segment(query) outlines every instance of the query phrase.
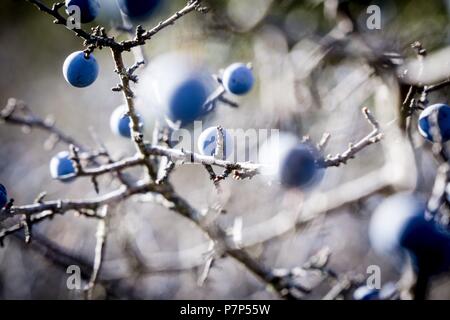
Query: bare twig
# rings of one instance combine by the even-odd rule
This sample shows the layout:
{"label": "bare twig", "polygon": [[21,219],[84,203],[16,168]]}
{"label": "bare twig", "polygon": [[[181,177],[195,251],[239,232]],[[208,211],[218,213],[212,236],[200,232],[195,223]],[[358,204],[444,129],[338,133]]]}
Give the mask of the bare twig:
{"label": "bare twig", "polygon": [[323,151],[328,143],[330,139],[331,135],[328,133],[324,133],[321,139],[317,145],[317,148],[319,151]]}
{"label": "bare twig", "polygon": [[379,124],[370,112],[368,108],[363,108],[362,111],[370,125],[373,127],[373,131],[363,138],[358,142],[354,144],[350,144],[348,149],[341,154],[337,154],[336,156],[328,156],[324,161],[324,167],[339,166],[346,163],[350,159],[352,159],[355,155],[357,153],[368,146],[377,142],[382,138],[382,133],[381,133]]}
{"label": "bare twig", "polygon": [[214,152],[214,157],[220,159],[225,159],[226,152],[225,147],[226,149],[226,143],[224,135],[223,128],[220,126],[219,125],[216,129],[216,146]]}
{"label": "bare twig", "polygon": [[262,165],[249,162],[233,162],[225,160],[217,159],[215,157],[202,155],[185,150],[181,149],[173,149],[160,146],[151,145],[147,145],[146,149],[149,154],[156,156],[166,156],[174,162],[183,163],[199,164],[206,165],[212,165],[220,167],[227,168],[234,170],[248,172],[253,172],[258,173]]}
{"label": "bare twig", "polygon": [[[101,220],[104,216],[97,213],[97,209],[104,205],[116,203],[122,200],[126,199],[135,194],[153,192],[160,192],[165,189],[163,186],[159,186],[142,182],[139,182],[134,185],[129,187],[123,186],[118,189],[99,197],[91,199],[75,200],[60,200],[48,201],[22,206],[12,207],[10,210],[13,215],[24,215],[29,216],[28,221],[28,225],[33,224],[54,216],[56,214],[62,214],[70,210],[74,210],[87,217],[100,218]],[[0,230],[0,241],[8,235],[24,228],[23,222],[21,222],[8,228]]]}
{"label": "bare twig", "polygon": [[149,40],[156,34],[165,28],[175,23],[179,19],[185,15],[195,10],[200,10],[200,0],[195,0],[193,1],[189,1],[187,5],[183,8],[172,15],[165,20],[160,22],[153,28],[147,31],[143,30],[142,27],[138,27],[135,38],[131,40],[124,41],[120,43],[121,51],[127,51],[134,47],[143,45],[148,40]]}
{"label": "bare twig", "polygon": [[115,41],[115,39],[107,36],[103,29],[95,29],[91,34],[81,29],[73,28],[68,23],[67,19],[58,12],[64,6],[63,2],[54,4],[51,8],[47,6],[39,0],[26,0],[37,7],[41,11],[55,18],[54,23],[65,26],[69,30],[73,32],[80,38],[84,39],[84,45],[91,50],[94,48],[108,47],[115,51],[121,52],[125,51],[129,51],[133,48],[145,44],[146,41],[151,39],[156,34],[165,28],[175,23],[180,18],[192,11],[196,10],[202,12],[206,11],[200,5],[200,0],[190,1],[188,3],[184,8],[178,11],[165,20],[160,22],[153,28],[147,31],[143,30],[141,26],[136,29],[136,35],[134,39],[120,42]]}
{"label": "bare twig", "polygon": [[66,176],[69,178],[73,177],[94,176],[99,176],[104,174],[108,174],[112,172],[119,172],[122,170],[144,164],[144,161],[141,156],[137,155],[131,157],[116,161],[116,162],[105,164],[97,167],[91,168],[85,168],[81,167],[76,173]]}
{"label": "bare twig", "polygon": [[166,182],[167,182],[168,179],[170,174],[175,168],[175,163],[171,161],[169,161],[164,165],[162,176],[156,180],[156,184],[162,184]]}
{"label": "bare twig", "polygon": [[353,284],[352,279],[347,276],[343,276],[342,278],[337,281],[337,282],[331,289],[322,299],[323,300],[335,300],[342,295],[342,294],[351,289]]}
{"label": "bare twig", "polygon": [[447,79],[435,84],[426,86],[424,88],[424,92],[428,93],[432,92],[437,91],[444,88],[448,86],[450,86],[450,78],[448,79]]}
{"label": "bare twig", "polygon": [[107,231],[107,226],[108,216],[107,218],[108,210],[108,206],[105,206],[103,210],[103,218],[99,220],[97,227],[96,237],[97,241],[96,240],[95,255],[93,269],[90,279],[85,289],[87,298],[90,300],[93,298],[93,293],[98,276],[100,272],[104,256],[106,240],[108,229]]}
{"label": "bare twig", "polygon": [[[107,157],[109,165],[110,164],[116,163],[112,157],[107,149],[105,145],[98,135],[92,127],[90,127],[90,134],[101,150],[102,153]],[[120,169],[116,169],[118,170],[112,170],[115,172],[118,179],[122,184],[127,185],[131,184],[132,183],[132,179],[127,175],[123,173]],[[94,175],[93,175],[93,179],[94,179],[98,176]]]}
{"label": "bare twig", "polygon": [[124,65],[122,55],[122,51],[113,49],[111,49],[112,53],[115,63],[116,67],[116,71],[119,75],[121,79],[121,86],[128,110],[128,115],[130,118],[130,125],[131,133],[133,140],[140,155],[143,160],[148,172],[148,173],[153,180],[156,180],[156,173],[152,163],[149,158],[148,159],[141,126],[140,125],[140,121],[135,109],[134,100],[134,95],[130,87],[130,78],[128,73]]}
{"label": "bare twig", "polygon": [[222,84],[215,91],[211,93],[211,94],[205,102],[203,106],[203,108],[209,112],[215,108],[217,100],[218,101],[220,101],[230,106],[231,107],[235,108],[240,107],[238,103],[232,101],[225,97],[226,91]]}

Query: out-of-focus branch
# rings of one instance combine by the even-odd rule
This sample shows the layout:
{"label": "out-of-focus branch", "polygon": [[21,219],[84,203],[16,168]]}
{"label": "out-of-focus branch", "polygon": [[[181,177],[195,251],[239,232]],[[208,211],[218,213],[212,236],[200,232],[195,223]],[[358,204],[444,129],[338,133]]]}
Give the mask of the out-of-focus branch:
{"label": "out-of-focus branch", "polygon": [[[39,117],[32,112],[23,101],[18,100],[14,98],[10,98],[7,103],[3,110],[0,111],[0,119],[9,124],[29,127],[30,128],[37,128],[48,132],[54,135],[58,140],[63,142],[67,144],[71,144],[81,149],[83,149],[80,143],[79,143],[72,137],[66,134],[55,126],[54,122],[47,121]],[[23,115],[18,115],[18,113],[22,113]]]}
{"label": "out-of-focus branch", "polygon": [[446,189],[449,178],[450,169],[450,165],[446,162],[440,165],[438,169],[434,184],[432,193],[428,201],[427,206],[427,210],[428,214],[432,217],[438,212],[441,206],[446,200]]}
{"label": "out-of-focus branch", "polygon": [[356,278],[350,274],[349,275],[345,275],[340,277],[337,281],[335,285],[323,296],[322,300],[335,300],[337,299],[350,290],[356,285],[360,283],[360,280],[357,276]]}
{"label": "out-of-focus branch", "polygon": [[431,219],[436,217],[436,215],[440,214],[439,210],[443,204],[449,205],[447,198],[447,194],[448,190],[447,187],[450,176],[450,166],[448,162],[444,162],[439,166],[434,183],[433,190],[427,204],[427,218]]}
{"label": "out-of-focus branch", "polygon": [[214,223],[207,225],[204,224],[204,218],[202,214],[188,204],[189,203],[177,194],[169,184],[166,189],[161,195],[168,201],[168,209],[175,211],[193,222],[211,239],[217,243],[216,250],[232,257],[239,262],[266,284],[272,286],[281,297],[286,298],[298,298],[299,293],[306,293],[309,291],[288,276],[279,276],[273,273],[271,269],[257,261],[241,248],[235,245],[228,235],[226,231]]}
{"label": "out-of-focus branch", "polygon": [[98,222],[96,236],[97,241],[96,241],[94,262],[93,266],[93,270],[89,281],[86,287],[86,296],[90,301],[93,297],[93,293],[97,279],[101,269],[103,261],[105,249],[107,234],[108,232],[107,227],[108,218],[107,216],[108,206],[105,206],[103,215],[104,217]]}
{"label": "out-of-focus branch", "polygon": [[441,133],[438,122],[438,111],[435,111],[430,114],[429,118],[430,128],[430,134],[432,138],[433,143],[432,147],[432,151],[435,157],[443,162],[448,162],[449,158],[449,154],[445,142],[443,141]]}
{"label": "out-of-focus branch", "polygon": [[[92,127],[90,127],[90,132],[93,139],[96,142],[100,149],[107,158],[109,164],[112,164],[116,162],[110,154],[102,140],[99,137],[95,130],[94,131]],[[119,169],[116,173],[118,179],[122,184],[127,185],[131,184],[132,182],[132,178],[128,175],[124,173],[120,170]],[[94,180],[97,176],[93,176]]]}
{"label": "out-of-focus branch", "polygon": [[217,102],[217,101],[221,101],[223,103],[228,105],[233,108],[235,108],[239,107],[239,104],[225,97],[226,91],[222,84],[220,84],[220,86],[213,92],[211,94],[205,102],[203,106],[205,110],[209,111],[214,109]]}
{"label": "out-of-focus branch", "polygon": [[[26,245],[26,249],[31,250],[39,254],[64,272],[66,272],[68,267],[74,265],[78,266],[80,269],[81,277],[87,281],[90,279],[93,268],[91,262],[86,259],[82,256],[69,252],[64,248],[60,246],[56,243],[37,232],[33,233],[33,241]],[[113,278],[117,278],[116,275],[105,275],[105,280],[101,278],[97,278],[97,283],[101,283],[105,288],[107,296],[120,299],[123,298],[132,299],[137,298],[134,293],[134,288],[126,285],[125,281],[117,280],[110,280]],[[23,236],[19,234],[11,239],[14,239],[23,243]],[[120,282],[120,286],[116,285]]]}
{"label": "out-of-focus branch", "polygon": [[447,79],[435,84],[426,86],[424,88],[424,92],[427,93],[433,92],[444,88],[450,86],[450,78],[448,79]]}
{"label": "out-of-focus branch", "polygon": [[331,135],[328,133],[324,133],[321,138],[321,139],[317,145],[317,149],[321,152],[325,149],[330,139]]}

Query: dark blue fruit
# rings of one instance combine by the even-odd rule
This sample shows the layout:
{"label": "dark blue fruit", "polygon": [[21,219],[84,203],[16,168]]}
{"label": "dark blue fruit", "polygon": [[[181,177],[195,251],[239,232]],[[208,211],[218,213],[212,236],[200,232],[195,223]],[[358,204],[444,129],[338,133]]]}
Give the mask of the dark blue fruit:
{"label": "dark blue fruit", "polygon": [[450,107],[445,104],[435,104],[428,107],[420,114],[418,126],[419,128],[419,133],[427,139],[433,142],[436,139],[433,137],[433,133],[431,129],[433,122],[431,116],[437,112],[437,133],[441,136],[442,142],[450,141]]}
{"label": "dark blue fruit", "polygon": [[8,201],[7,192],[6,187],[5,189],[4,185],[0,184],[0,209],[4,208]]}
{"label": "dark blue fruit", "polygon": [[121,11],[129,17],[133,19],[142,19],[147,17],[151,15],[157,8],[162,0],[118,0],[119,8],[120,6]]}
{"label": "dark blue fruit", "polygon": [[100,8],[100,4],[99,4],[98,0],[66,0],[65,3],[68,14],[74,14],[68,9],[72,6],[76,6],[80,9],[81,21],[83,23],[87,23],[91,22],[98,16]]}

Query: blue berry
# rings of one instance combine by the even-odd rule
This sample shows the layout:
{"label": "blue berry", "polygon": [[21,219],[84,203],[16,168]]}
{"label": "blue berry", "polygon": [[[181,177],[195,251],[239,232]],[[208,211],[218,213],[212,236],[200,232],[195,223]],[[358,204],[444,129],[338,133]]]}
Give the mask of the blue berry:
{"label": "blue berry", "polygon": [[75,169],[71,160],[69,152],[65,151],[61,151],[55,156],[51,159],[50,164],[50,171],[52,178],[60,180],[64,182],[70,182],[74,177],[66,177],[75,173]]}
{"label": "blue berry", "polygon": [[98,75],[99,69],[98,64],[93,54],[90,54],[88,58],[85,57],[85,53],[81,51],[77,51],[69,55],[66,59],[63,66],[63,73],[64,77],[68,83],[76,87],[82,88],[91,85],[96,79]]}
{"label": "blue berry", "polygon": [[177,53],[169,53],[154,58],[142,76],[139,86],[140,96],[148,100],[147,104],[155,106],[154,110],[159,118],[166,120],[169,126],[175,129],[182,127],[187,127],[195,121],[202,118],[208,113],[205,104],[213,88],[213,80],[210,73],[205,70],[201,62],[189,55]]}
{"label": "blue berry", "polygon": [[173,123],[179,122],[183,125],[190,123],[202,116],[204,113],[204,104],[208,98],[207,89],[203,81],[194,75],[190,75],[169,88],[166,102],[166,115],[170,121],[175,122]]}
{"label": "blue berry", "polygon": [[427,220],[424,215],[426,208],[425,202],[415,195],[406,193],[402,193],[390,197],[383,201],[375,211],[370,222],[369,235],[372,245],[377,253],[395,258],[394,262],[401,266],[404,262],[406,255],[409,255],[413,263],[414,268],[430,275],[439,273],[448,270],[450,266],[450,234],[433,221]]}
{"label": "blue berry", "polygon": [[251,69],[242,63],[234,63],[226,68],[224,72],[222,81],[224,86],[226,90],[234,94],[238,95],[242,95],[248,93],[252,89],[254,82],[254,77]]}
{"label": "blue berry", "polygon": [[360,286],[354,291],[353,296],[354,300],[377,300],[379,297],[379,290],[371,288],[370,288],[367,286]]}
{"label": "blue berry", "polygon": [[[217,143],[217,127],[210,127],[202,132],[198,139],[198,148],[201,154],[209,156],[213,156],[215,154],[215,150]],[[224,139],[224,160],[230,157],[233,152],[233,148],[234,144],[233,137],[229,134],[227,130],[223,129]]]}
{"label": "blue berry", "polygon": [[118,0],[119,7],[124,14],[133,19],[144,19],[151,15],[158,7],[162,0]]}
{"label": "blue berry", "polygon": [[66,0],[65,3],[68,14],[72,14],[72,12],[69,12],[69,7],[73,6],[77,6],[80,10],[81,20],[82,23],[87,23],[91,22],[98,16],[100,7],[98,0]]}
{"label": "blue berry", "polygon": [[420,134],[430,141],[433,141],[433,133],[431,129],[432,121],[430,118],[433,113],[437,111],[437,128],[441,136],[442,142],[450,140],[450,107],[445,104],[435,104],[428,107],[420,114],[419,121],[418,125]]}
{"label": "blue berry", "polygon": [[0,209],[4,208],[5,206],[8,202],[7,190],[6,189],[4,186],[5,185],[0,184]]}
{"label": "blue berry", "polygon": [[279,173],[281,182],[284,186],[289,188],[294,187],[300,187],[298,188],[306,187],[312,184],[320,175],[319,171],[323,171],[318,166],[317,162],[319,159],[319,152],[311,145],[302,143],[290,149],[281,160],[280,165],[280,171]]}
{"label": "blue berry", "polygon": [[[126,106],[120,106],[115,109],[111,115],[110,120],[110,127],[113,133],[120,136],[127,138],[131,138],[131,130],[130,125],[131,121],[129,116],[127,114],[127,110]],[[139,120],[139,124],[142,129],[143,123],[142,118],[138,115]]]}
{"label": "blue berry", "polygon": [[393,282],[389,282],[385,284],[384,284],[380,290],[379,293],[379,299],[382,300],[397,300],[399,297],[399,291],[396,284]]}

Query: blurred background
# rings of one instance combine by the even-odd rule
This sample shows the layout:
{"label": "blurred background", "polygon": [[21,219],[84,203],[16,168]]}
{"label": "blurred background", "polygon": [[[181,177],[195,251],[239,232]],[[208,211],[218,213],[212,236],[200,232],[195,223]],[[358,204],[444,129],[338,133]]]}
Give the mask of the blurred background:
{"label": "blurred background", "polygon": [[[304,193],[284,190],[261,177],[240,181],[229,179],[222,183],[223,193],[218,197],[206,171],[201,167],[188,165],[177,168],[170,178],[176,190],[200,211],[219,202],[227,212],[221,218],[221,225],[232,226],[236,218],[243,219],[242,240],[256,259],[274,268],[301,266],[313,254],[325,246],[332,251],[329,267],[339,274],[358,273],[365,275],[368,265],[380,265],[383,283],[398,280],[401,271],[371,251],[368,236],[368,222],[373,211],[382,198],[397,191],[415,189],[427,196],[431,193],[436,167],[429,145],[412,129],[408,140],[400,128],[400,107],[408,79],[399,82],[399,68],[416,59],[411,43],[419,40],[430,54],[446,52],[450,43],[450,1],[378,1],[213,0],[203,2],[212,9],[208,14],[191,13],[155,36],[144,48],[149,61],[165,53],[184,52],[197,58],[209,72],[214,73],[234,62],[252,62],[257,84],[248,96],[228,98],[239,103],[238,109],[221,104],[202,127],[281,129],[319,141],[325,131],[332,135],[325,153],[336,154],[371,131],[361,112],[361,107],[367,106],[378,119],[386,135],[383,141],[364,150],[342,167],[328,169],[320,185]],[[204,285],[197,284],[209,244],[200,231],[188,221],[142,197],[132,197],[112,210],[105,260],[95,298],[192,299],[276,299],[276,295],[231,258],[216,259]],[[108,117],[116,107],[123,103],[121,94],[110,91],[118,82],[110,52],[106,49],[94,51],[101,70],[97,82],[85,89],[77,89],[64,82],[61,65],[71,52],[83,49],[82,41],[24,0],[2,0],[0,4],[0,102],[5,106],[10,96],[25,101],[35,114],[54,119],[57,126],[85,145],[95,148],[96,144],[88,129],[93,127],[115,159],[134,154],[132,142],[111,134]],[[67,274],[63,263],[55,262],[54,255],[63,252],[90,267],[94,257],[96,222],[68,213],[35,226],[35,240],[29,245],[24,244],[22,235],[8,237],[0,251],[0,299],[80,299],[81,293],[66,289]],[[89,179],[81,178],[69,184],[51,180],[48,161],[59,151],[68,149],[62,142],[52,149],[46,148],[48,133],[0,124],[0,179],[17,205],[32,203],[40,192],[47,191],[47,199],[94,197],[95,193]],[[144,114],[146,137],[150,139],[154,124],[151,99],[146,99],[146,68],[137,73],[143,80],[135,86],[139,110]],[[115,29],[121,21],[113,0],[102,0],[112,10],[104,13],[92,26],[100,24],[119,39],[128,37]],[[163,7],[142,25],[150,27],[185,5],[185,1],[166,1]],[[433,281],[430,299],[450,299],[450,286],[444,276]],[[367,6],[377,4],[381,10],[381,29],[370,30],[367,26]],[[449,102],[449,90],[441,90],[429,96],[430,102]],[[329,290],[331,284],[324,284],[305,299],[319,299]],[[118,187],[105,177],[100,180],[101,194]],[[442,74],[435,72],[426,80],[432,83],[442,80]],[[449,70],[448,53],[442,62],[443,70]],[[125,59],[129,66],[134,62],[133,54],[127,53]],[[2,228],[11,225],[12,221],[2,221]]]}

